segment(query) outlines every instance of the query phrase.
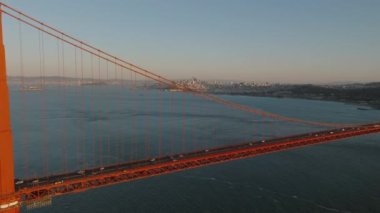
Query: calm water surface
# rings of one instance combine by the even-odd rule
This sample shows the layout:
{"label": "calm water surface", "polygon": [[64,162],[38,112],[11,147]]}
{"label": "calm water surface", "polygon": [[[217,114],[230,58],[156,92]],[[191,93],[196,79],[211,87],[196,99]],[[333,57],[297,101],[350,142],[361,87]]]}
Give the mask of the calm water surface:
{"label": "calm water surface", "polygon": [[[22,178],[67,171],[135,159],[149,158],[161,154],[168,154],[221,145],[268,138],[273,135],[282,135],[306,132],[321,129],[265,119],[219,106],[188,95],[151,90],[135,91],[126,91],[118,87],[110,87],[106,90],[99,88],[49,88],[43,92],[31,93],[20,93],[17,88],[11,87],[12,116],[17,176]],[[54,198],[52,206],[33,210],[31,212],[190,212],[344,212],[380,212],[380,135],[369,135],[328,144],[320,145],[221,164],[112,186],[72,195]],[[291,99],[263,98],[235,96],[222,96],[227,99],[272,112],[308,120],[349,123],[372,122],[380,121],[380,110],[358,110],[357,106],[340,103]]]}

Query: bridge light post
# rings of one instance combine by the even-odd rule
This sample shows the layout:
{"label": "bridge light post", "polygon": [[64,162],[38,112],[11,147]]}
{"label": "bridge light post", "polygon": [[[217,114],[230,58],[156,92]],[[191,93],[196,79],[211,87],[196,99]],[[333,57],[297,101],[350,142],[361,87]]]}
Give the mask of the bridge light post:
{"label": "bridge light post", "polygon": [[[7,82],[6,67],[5,50],[3,42],[2,19],[2,4],[0,1],[0,213],[19,213],[18,201],[16,197],[9,196],[7,195],[11,195],[15,192],[14,177],[14,169],[13,148],[12,135],[10,119],[10,113],[9,94]],[[5,199],[3,198],[8,197]]]}

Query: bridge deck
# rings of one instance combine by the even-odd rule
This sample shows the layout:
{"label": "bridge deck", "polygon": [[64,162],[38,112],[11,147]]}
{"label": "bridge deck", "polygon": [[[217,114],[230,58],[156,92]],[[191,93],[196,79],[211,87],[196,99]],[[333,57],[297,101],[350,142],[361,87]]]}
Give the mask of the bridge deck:
{"label": "bridge deck", "polygon": [[218,163],[261,155],[310,145],[324,143],[341,139],[362,135],[380,132],[380,123],[372,124],[310,133],[263,141],[256,141],[248,142],[236,145],[226,146],[186,153],[121,164],[114,165],[46,177],[42,177],[37,179],[25,180],[16,184],[16,194],[0,197],[0,203],[15,199],[21,202],[30,202],[37,201],[44,198],[78,192],[90,189],[149,177],[164,174],[175,172]]}

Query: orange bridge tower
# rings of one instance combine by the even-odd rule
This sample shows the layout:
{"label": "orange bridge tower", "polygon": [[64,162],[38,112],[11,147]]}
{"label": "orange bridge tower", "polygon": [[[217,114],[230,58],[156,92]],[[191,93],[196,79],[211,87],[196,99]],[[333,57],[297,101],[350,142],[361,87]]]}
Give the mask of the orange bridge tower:
{"label": "orange bridge tower", "polygon": [[18,202],[16,197],[9,196],[15,192],[14,177],[14,167],[13,150],[12,135],[10,119],[10,109],[8,88],[7,81],[6,69],[5,50],[3,42],[2,21],[2,17],[1,4],[0,7],[0,213],[18,213],[19,211]]}

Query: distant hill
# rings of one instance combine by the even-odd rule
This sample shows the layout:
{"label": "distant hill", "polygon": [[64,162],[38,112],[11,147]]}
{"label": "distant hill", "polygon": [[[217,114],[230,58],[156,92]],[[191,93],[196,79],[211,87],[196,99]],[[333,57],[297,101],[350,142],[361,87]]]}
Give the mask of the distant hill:
{"label": "distant hill", "polygon": [[297,98],[319,100],[326,100],[346,102],[366,105],[380,109],[380,82],[374,82],[372,83],[367,83],[359,84],[361,83],[334,85],[314,85],[310,84],[298,85],[273,85],[262,87],[258,87],[254,86],[249,88],[245,87],[242,89],[231,87],[225,90],[218,88],[218,91],[209,91],[212,92],[225,94],[240,95],[258,96],[273,97],[282,97]]}

